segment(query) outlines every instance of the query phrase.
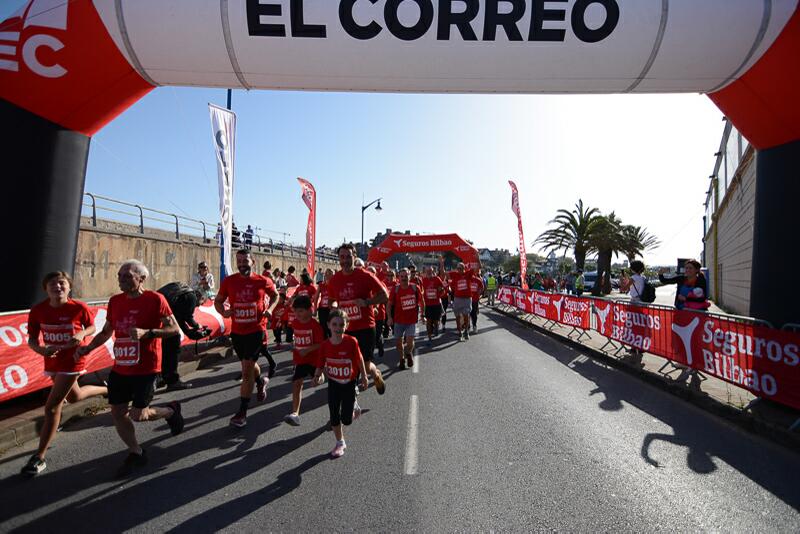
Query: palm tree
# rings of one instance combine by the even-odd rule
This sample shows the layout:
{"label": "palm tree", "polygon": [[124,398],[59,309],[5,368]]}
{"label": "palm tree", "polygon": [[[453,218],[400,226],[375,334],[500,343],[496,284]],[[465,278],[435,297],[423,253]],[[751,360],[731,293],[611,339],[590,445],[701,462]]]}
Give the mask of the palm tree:
{"label": "palm tree", "polygon": [[661,244],[659,239],[655,236],[649,233],[645,228],[632,225],[623,225],[622,230],[623,243],[621,251],[627,258],[630,263],[645,252],[656,249]]}
{"label": "palm tree", "polygon": [[597,250],[597,269],[598,275],[597,280],[592,290],[593,295],[607,294],[611,292],[610,277],[612,258],[622,250],[625,243],[623,235],[623,226],[620,219],[612,211],[609,215],[600,216],[593,226],[588,240],[589,250]]}
{"label": "palm tree", "polygon": [[568,211],[564,209],[558,210],[556,217],[548,223],[556,226],[545,231],[534,241],[533,246],[539,245],[540,249],[546,254],[551,251],[573,250],[577,269],[583,269],[587,253],[591,250],[589,239],[600,217],[599,209],[585,207],[580,198],[573,211]]}

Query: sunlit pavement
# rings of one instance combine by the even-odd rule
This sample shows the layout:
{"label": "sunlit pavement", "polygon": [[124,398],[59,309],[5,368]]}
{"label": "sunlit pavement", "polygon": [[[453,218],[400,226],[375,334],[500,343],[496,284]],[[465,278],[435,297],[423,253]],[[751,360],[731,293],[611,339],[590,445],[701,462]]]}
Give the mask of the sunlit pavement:
{"label": "sunlit pavement", "polygon": [[430,347],[421,344],[415,369],[395,373],[396,354],[392,348],[381,363],[387,380],[387,394],[379,397],[372,387],[359,398],[365,414],[345,431],[348,447],[343,459],[328,459],[335,439],[327,429],[326,386],[306,390],[299,428],[282,423],[290,408],[290,357],[286,351],[278,353],[279,368],[266,403],[252,407],[246,428],[237,430],[227,425],[238,404],[237,363],[228,361],[190,376],[195,389],[159,396],[155,403],[183,400],[186,432],[172,438],[163,422],[136,426],[151,460],[139,475],[121,482],[111,478],[125,455],[107,412],[78,422],[60,432],[48,456],[48,469],[34,480],[22,480],[17,473],[35,444],[7,452],[0,467],[0,531],[187,531],[486,531],[490,530],[631,531],[796,531],[800,521],[800,456],[744,432],[679,399],[590,358],[501,315],[490,312],[481,316],[479,332],[467,342],[458,342],[451,329]]}

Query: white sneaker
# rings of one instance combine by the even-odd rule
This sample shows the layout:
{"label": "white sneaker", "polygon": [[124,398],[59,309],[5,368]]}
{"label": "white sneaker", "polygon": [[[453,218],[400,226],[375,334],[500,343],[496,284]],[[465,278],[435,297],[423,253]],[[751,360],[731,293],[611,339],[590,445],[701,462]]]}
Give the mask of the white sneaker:
{"label": "white sneaker", "polygon": [[284,421],[292,426],[299,426],[300,424],[300,420],[299,415],[298,415],[294,413],[289,413],[291,414],[286,415],[284,419]]}
{"label": "white sneaker", "polygon": [[362,410],[357,401],[356,401],[354,405],[352,419],[354,421],[356,420],[361,416]]}

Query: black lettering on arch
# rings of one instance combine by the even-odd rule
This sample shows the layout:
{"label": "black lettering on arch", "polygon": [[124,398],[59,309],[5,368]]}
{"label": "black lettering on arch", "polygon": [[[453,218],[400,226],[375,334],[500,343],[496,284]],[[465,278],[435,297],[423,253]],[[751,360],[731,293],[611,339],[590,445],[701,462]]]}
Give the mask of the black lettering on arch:
{"label": "black lettering on arch", "polygon": [[265,24],[260,21],[260,16],[277,17],[282,16],[282,6],[279,4],[262,4],[257,0],[247,0],[246,7],[248,30],[250,36],[286,37],[286,30],[284,24]]}
{"label": "black lettering on arch", "polygon": [[[526,7],[525,0],[486,0],[486,9],[483,36],[483,41],[494,41],[496,36],[496,31],[498,27],[502,26],[507,36],[509,41],[522,41],[523,39],[517,25],[519,21],[524,15]],[[511,4],[511,12],[502,14],[499,11],[499,5],[501,2]]]}
{"label": "black lettering on arch", "polygon": [[[421,38],[430,28],[433,22],[434,16],[434,12],[432,0],[387,0],[385,6],[384,15],[387,28],[394,36],[402,40],[411,41]],[[399,21],[398,12],[400,5],[405,1],[413,1],[419,6],[420,12],[420,17],[416,24],[410,27],[405,26]]]}
{"label": "black lettering on arch", "polygon": [[[595,43],[603,40],[610,36],[619,23],[620,11],[617,0],[577,0],[573,8],[571,17],[573,30],[575,34],[581,41],[589,43]],[[605,8],[606,14],[606,18],[603,24],[597,29],[591,29],[586,26],[585,19],[585,15],[588,8],[595,3],[600,4]]]}
{"label": "black lettering on arch", "polygon": [[[373,21],[366,26],[358,25],[355,21],[353,14],[353,9],[357,0],[341,0],[339,8],[339,16],[341,25],[348,35],[356,39],[363,40],[368,40],[377,36],[383,29],[377,22]],[[374,5],[379,0],[368,0]]]}
{"label": "black lettering on arch", "polygon": [[[451,26],[456,26],[460,33],[463,41],[477,41],[477,37],[474,30],[470,24],[479,13],[480,5],[479,0],[439,0],[439,8],[438,23],[437,40],[449,40]],[[453,2],[459,2],[465,5],[465,11],[457,13],[453,12]]]}
{"label": "black lettering on arch", "polygon": [[322,38],[326,38],[326,27],[323,25],[318,25],[306,24],[304,20],[304,7],[303,0],[291,0],[290,10],[291,28],[293,37]]}
{"label": "black lettering on arch", "polygon": [[565,21],[566,15],[566,10],[561,8],[557,9],[549,8],[545,8],[545,2],[557,3],[555,2],[566,3],[568,0],[533,0],[530,29],[528,37],[529,41],[548,41],[563,42],[565,39],[566,29],[544,29],[544,21]]}

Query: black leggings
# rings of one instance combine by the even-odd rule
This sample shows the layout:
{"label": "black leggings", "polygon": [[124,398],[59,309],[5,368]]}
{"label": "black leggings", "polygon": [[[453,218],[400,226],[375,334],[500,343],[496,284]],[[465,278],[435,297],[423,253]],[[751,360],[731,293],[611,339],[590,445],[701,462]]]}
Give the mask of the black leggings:
{"label": "black leggings", "polygon": [[443,326],[446,324],[447,316],[447,311],[449,304],[449,299],[447,298],[442,298],[441,300],[443,311],[442,310],[441,322]]}
{"label": "black leggings", "polygon": [[473,327],[476,327],[477,323],[479,305],[479,301],[472,301],[471,311],[470,315],[472,322]]}
{"label": "black leggings", "polygon": [[341,424],[348,425],[352,424],[352,418],[356,395],[356,381],[352,381],[345,384],[342,384],[333,380],[328,380],[328,400],[331,425],[336,426]]}
{"label": "black leggings", "polygon": [[325,338],[329,338],[331,334],[327,323],[329,318],[330,312],[330,308],[318,308],[318,318],[319,322],[323,329]]}

